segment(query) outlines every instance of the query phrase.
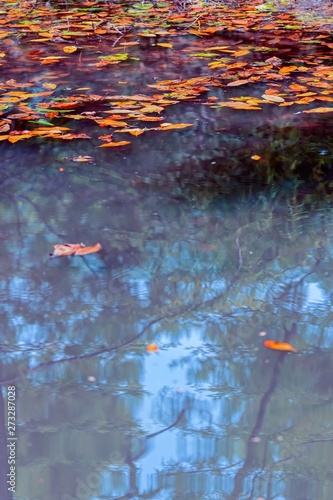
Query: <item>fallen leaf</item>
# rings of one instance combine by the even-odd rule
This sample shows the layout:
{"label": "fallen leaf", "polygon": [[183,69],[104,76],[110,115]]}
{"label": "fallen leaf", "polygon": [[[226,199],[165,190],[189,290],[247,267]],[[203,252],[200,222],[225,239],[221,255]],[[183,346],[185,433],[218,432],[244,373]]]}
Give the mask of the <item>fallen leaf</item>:
{"label": "fallen leaf", "polygon": [[299,84],[294,83],[294,84],[289,85],[289,87],[291,90],[298,91],[306,92],[308,90],[307,87],[304,86]]}
{"label": "fallen leaf", "polygon": [[302,113],[324,113],[333,112],[333,107],[317,107],[319,108],[314,108],[302,111],[304,112]]}
{"label": "fallen leaf", "polygon": [[156,130],[173,130],[186,128],[192,126],[193,126],[193,124],[189,124],[183,123],[175,124],[167,123],[163,123],[159,125],[161,126]]}
{"label": "fallen leaf", "polygon": [[283,351],[298,352],[292,345],[286,342],[278,342],[274,340],[265,340],[263,343],[265,346],[266,347],[271,349]]}
{"label": "fallen leaf", "polygon": [[264,94],[263,93],[262,98],[269,102],[277,103],[281,103],[285,101],[282,97],[274,95],[269,94]]}
{"label": "fallen leaf", "polygon": [[83,156],[79,155],[79,156],[71,158],[72,161],[77,162],[87,162],[91,163],[94,159],[93,157],[89,156]]}
{"label": "fallen leaf", "polygon": [[144,129],[136,128],[129,128],[127,129],[122,129],[115,131],[118,132],[127,132],[134,136],[138,136],[144,133],[145,130]]}
{"label": "fallen leaf", "polygon": [[174,46],[170,43],[164,43],[160,42],[162,43],[156,43],[156,45],[162,47],[167,48],[171,48]]}
{"label": "fallen leaf", "polygon": [[74,254],[81,246],[81,244],[70,244],[67,243],[63,244],[57,244],[53,245],[54,249],[53,254],[50,254],[50,257],[65,256]]}
{"label": "fallen leaf", "polygon": [[251,155],[251,159],[257,161],[261,159],[261,156],[257,155],[253,155],[252,157]]}
{"label": "fallen leaf", "polygon": [[67,53],[72,53],[76,51],[77,51],[77,47],[75,46],[64,46],[63,49],[64,52]]}
{"label": "fallen leaf", "polygon": [[244,85],[251,82],[249,81],[251,80],[238,80],[230,82],[226,85],[230,87],[233,86],[237,86]]}
{"label": "fallen leaf", "polygon": [[92,246],[82,247],[78,248],[75,252],[75,255],[85,255],[98,252],[102,247],[100,243],[96,243],[96,244]]}
{"label": "fallen leaf", "polygon": [[158,345],[155,343],[151,343],[146,346],[146,351],[149,353],[157,353],[159,350]]}
{"label": "fallen leaf", "polygon": [[112,142],[104,143],[96,147],[99,147],[97,148],[104,147],[114,147],[127,145],[132,143],[129,141],[120,141],[118,142]]}

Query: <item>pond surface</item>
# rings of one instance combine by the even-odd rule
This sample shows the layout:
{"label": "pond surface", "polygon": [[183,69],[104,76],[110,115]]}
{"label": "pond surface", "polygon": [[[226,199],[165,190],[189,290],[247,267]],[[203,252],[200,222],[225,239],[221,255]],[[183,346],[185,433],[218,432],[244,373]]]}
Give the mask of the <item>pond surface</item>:
{"label": "pond surface", "polygon": [[[91,121],[77,128],[93,137],[89,142],[33,139],[12,144],[1,141],[0,255],[1,259],[1,349],[0,366],[1,500],[199,499],[331,500],[333,444],[332,268],[333,264],[332,123],[325,115],[311,119],[276,107],[257,112],[207,107],[206,103],[194,98],[164,111],[164,122],[193,123],[192,128],[132,137],[130,147],[98,148],[99,125]],[[108,74],[109,82],[85,72],[66,72],[66,87],[92,87],[97,94],[116,93],[116,82],[129,79],[134,69],[125,67]],[[7,403],[14,387],[16,396],[16,494],[8,492]],[[84,256],[49,257],[56,243],[102,244],[100,252]],[[146,61],[126,91],[135,94],[154,79],[142,70],[154,61]],[[268,350],[263,344],[266,339],[290,343],[298,352]],[[177,70],[171,60],[156,78],[176,78]],[[187,79],[201,71],[195,64],[184,69]],[[12,68],[3,69],[3,78],[12,78]],[[261,95],[264,89],[257,85],[251,92]],[[88,162],[77,162],[78,156],[90,156]],[[143,60],[144,47],[136,49]],[[264,163],[250,158],[259,154]],[[211,95],[222,95],[219,87]]]}

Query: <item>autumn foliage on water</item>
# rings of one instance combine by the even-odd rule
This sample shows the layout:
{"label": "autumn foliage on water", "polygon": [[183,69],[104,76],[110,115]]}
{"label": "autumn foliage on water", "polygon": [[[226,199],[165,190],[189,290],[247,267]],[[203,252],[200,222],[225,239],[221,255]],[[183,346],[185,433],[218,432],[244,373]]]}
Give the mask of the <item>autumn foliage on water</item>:
{"label": "autumn foliage on water", "polygon": [[[132,141],[144,134],[164,134],[174,130],[189,129],[194,124],[171,119],[173,106],[185,101],[200,104],[221,111],[226,108],[236,113],[258,113],[267,108],[286,108],[293,113],[331,113],[333,98],[332,38],[333,12],[331,4],[323,1],[318,9],[310,3],[295,2],[291,7],[282,2],[266,4],[260,1],[242,2],[144,2],[117,3],[90,1],[79,2],[3,1],[0,5],[0,37],[1,41],[0,64],[0,140],[12,144],[24,140],[93,140],[95,147],[130,147]],[[152,76],[140,86],[137,82],[137,74]],[[223,99],[215,92],[223,88]],[[97,92],[93,82],[99,82]]]}

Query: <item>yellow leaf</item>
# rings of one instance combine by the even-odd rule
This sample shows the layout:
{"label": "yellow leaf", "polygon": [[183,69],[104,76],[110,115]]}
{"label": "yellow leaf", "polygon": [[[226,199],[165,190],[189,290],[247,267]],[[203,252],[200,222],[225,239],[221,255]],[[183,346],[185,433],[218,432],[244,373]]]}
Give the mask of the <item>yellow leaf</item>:
{"label": "yellow leaf", "polygon": [[169,43],[156,43],[156,45],[161,47],[168,48],[172,48],[173,46],[173,44]]}
{"label": "yellow leaf", "polygon": [[52,83],[46,83],[48,82],[44,83],[41,85],[45,88],[51,89],[55,89],[57,86],[56,84]]}
{"label": "yellow leaf", "polygon": [[75,46],[64,46],[63,49],[64,52],[68,53],[72,53],[76,51],[77,51],[77,47]]}
{"label": "yellow leaf", "polygon": [[140,109],[140,113],[159,113],[163,111],[164,109],[164,108],[159,106],[153,105],[149,105]]}
{"label": "yellow leaf", "polygon": [[241,50],[234,52],[234,56],[238,56],[237,57],[249,54],[249,50],[243,49],[245,50]]}

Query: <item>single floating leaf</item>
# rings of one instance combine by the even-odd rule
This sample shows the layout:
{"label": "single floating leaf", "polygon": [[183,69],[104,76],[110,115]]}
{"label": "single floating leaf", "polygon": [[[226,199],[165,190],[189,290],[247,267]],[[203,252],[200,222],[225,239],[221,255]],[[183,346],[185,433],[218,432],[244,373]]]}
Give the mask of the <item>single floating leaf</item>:
{"label": "single floating leaf", "polygon": [[320,107],[316,108],[313,108],[308,110],[304,110],[303,113],[326,113],[333,112],[333,107]]}
{"label": "single floating leaf", "polygon": [[98,148],[103,147],[114,147],[127,145],[131,143],[130,141],[120,141],[118,142],[110,142],[99,145]]}
{"label": "single floating leaf", "polygon": [[70,244],[67,243],[63,244],[57,244],[53,245],[54,249],[53,254],[50,254],[50,257],[53,258],[59,256],[65,256],[74,254],[81,246],[81,244]]}
{"label": "single floating leaf", "polygon": [[149,353],[157,353],[159,350],[158,345],[155,343],[151,343],[146,346],[146,351]]}
{"label": "single floating leaf", "polygon": [[90,246],[86,247],[83,243],[71,244],[66,243],[64,244],[57,244],[53,245],[55,251],[49,256],[52,258],[59,256],[78,255],[84,255],[92,253],[98,252],[102,247],[100,243],[95,244],[94,246]]}
{"label": "single floating leaf", "polygon": [[77,47],[72,45],[70,46],[65,46],[63,47],[63,51],[66,53],[72,53],[76,51],[77,51]]}
{"label": "single floating leaf", "polygon": [[160,42],[162,43],[156,43],[156,45],[161,47],[168,48],[172,48],[173,46],[174,45],[170,43],[166,43]]}
{"label": "single floating leaf", "polygon": [[92,246],[82,247],[78,248],[75,252],[75,255],[85,255],[98,252],[102,247],[100,243],[96,243],[96,244]]}
{"label": "single floating leaf", "polygon": [[298,352],[292,345],[286,342],[278,342],[274,340],[266,340],[262,343],[266,346],[265,347],[276,350],[293,352],[296,353]]}
{"label": "single floating leaf", "polygon": [[83,156],[79,155],[79,156],[71,158],[72,161],[77,162],[86,162],[91,163],[94,159],[93,157],[89,156]]}
{"label": "single floating leaf", "polygon": [[244,85],[251,82],[249,81],[251,80],[238,80],[230,82],[226,85],[230,87],[233,86],[237,86]]}
{"label": "single floating leaf", "polygon": [[156,129],[158,130],[174,130],[186,128],[194,125],[192,124],[181,123],[179,124],[164,123],[160,124],[160,128]]}
{"label": "single floating leaf", "polygon": [[281,97],[276,95],[270,95],[264,94],[263,93],[262,98],[269,102],[277,103],[281,103],[286,101]]}

